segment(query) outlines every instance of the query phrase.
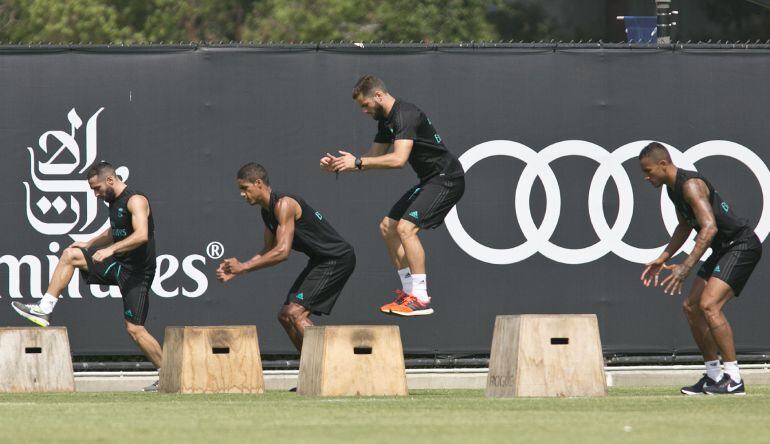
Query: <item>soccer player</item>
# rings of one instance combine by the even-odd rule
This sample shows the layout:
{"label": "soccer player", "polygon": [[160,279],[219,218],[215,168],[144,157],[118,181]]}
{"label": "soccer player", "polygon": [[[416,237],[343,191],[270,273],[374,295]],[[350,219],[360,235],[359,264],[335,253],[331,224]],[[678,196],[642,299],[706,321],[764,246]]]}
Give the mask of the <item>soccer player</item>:
{"label": "soccer player", "polygon": [[[735,296],[739,296],[762,255],[762,244],[746,220],[738,217],[709,181],[697,172],[682,170],[674,165],[668,152],[662,144],[654,142],[646,146],[639,155],[641,169],[647,181],[657,188],[665,184],[670,198],[674,204],[679,222],[668,245],[658,258],[647,264],[641,276],[644,286],[661,285],[667,295],[680,294],[685,280],[709,247],[713,252],[700,268],[689,294],[682,305],[694,339],[704,358],[706,373],[696,384],[680,389],[684,395],[711,394],[745,395],[745,386],[739,371],[731,327],[723,311],[724,305]],[[665,264],[681,247],[693,229],[697,232],[695,246],[689,256],[681,264],[669,265]],[[664,268],[672,273],[659,282],[659,275]],[[720,368],[719,353],[724,361],[724,373]]]}
{"label": "soccer player", "polygon": [[305,327],[314,325],[309,316],[330,313],[345,284],[355,268],[356,259],[353,248],[335,230],[323,215],[311,207],[300,196],[276,193],[272,190],[266,169],[259,164],[249,163],[240,168],[237,174],[237,181],[241,196],[252,206],[257,204],[262,207],[261,215],[265,225],[264,234],[264,247],[261,253],[244,262],[231,258],[225,259],[217,269],[217,277],[220,282],[226,282],[241,274],[275,265],[288,259],[291,249],[307,254],[309,258],[308,264],[293,284],[278,315],[278,319],[296,348],[301,351]]}
{"label": "soccer player", "polygon": [[380,223],[380,230],[389,254],[401,280],[402,291],[396,290],[396,301],[383,305],[380,309],[383,313],[404,316],[432,315],[431,300],[428,294],[425,259],[426,255],[418,236],[420,229],[434,229],[441,225],[448,212],[457,204],[464,192],[464,171],[459,161],[446,147],[429,118],[417,106],[391,96],[382,80],[372,75],[361,77],[354,87],[352,96],[364,113],[378,121],[378,130],[373,143],[367,153],[359,157],[345,151],[339,151],[339,157],[329,153],[320,160],[321,169],[332,172],[363,171],[373,169],[388,169],[403,168],[408,161],[419,177],[419,183],[406,191]]}
{"label": "soccer player", "polygon": [[[100,162],[87,169],[86,176],[90,187],[96,196],[109,204],[110,227],[89,242],[75,242],[64,250],[54,271],[46,293],[38,304],[23,304],[13,301],[12,306],[19,315],[43,327],[49,326],[52,313],[60,295],[71,279],[76,268],[87,283],[119,287],[122,295],[125,326],[130,337],[157,368],[161,367],[162,355],[160,344],[144,327],[149,307],[149,291],[155,275],[156,261],[153,217],[148,199],[143,193],[131,189],[116,176],[114,167],[106,162]],[[145,391],[157,391],[157,382],[147,387]]]}

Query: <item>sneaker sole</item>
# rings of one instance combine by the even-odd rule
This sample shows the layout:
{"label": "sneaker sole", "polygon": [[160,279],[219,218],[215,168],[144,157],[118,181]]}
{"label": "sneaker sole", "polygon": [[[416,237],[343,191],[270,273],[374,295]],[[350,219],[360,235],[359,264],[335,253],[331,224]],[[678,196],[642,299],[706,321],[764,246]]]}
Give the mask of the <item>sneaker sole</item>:
{"label": "sneaker sole", "polygon": [[430,315],[434,313],[434,310],[431,308],[427,308],[429,309],[410,311],[412,312],[406,312],[390,311],[390,314],[398,316],[408,317],[417,316],[423,316]]}
{"label": "sneaker sole", "polygon": [[742,392],[736,393],[733,392],[729,393],[714,393],[706,392],[707,395],[712,396],[722,395],[741,396],[745,396],[746,394],[746,392]]}
{"label": "sneaker sole", "polygon": [[49,326],[49,322],[42,319],[29,314],[18,309],[14,306],[12,306],[13,308],[19,315],[41,327],[45,327]]}
{"label": "sneaker sole", "polygon": [[689,396],[696,396],[705,395],[705,393],[704,392],[700,392],[690,391],[682,389],[680,392],[681,394]]}

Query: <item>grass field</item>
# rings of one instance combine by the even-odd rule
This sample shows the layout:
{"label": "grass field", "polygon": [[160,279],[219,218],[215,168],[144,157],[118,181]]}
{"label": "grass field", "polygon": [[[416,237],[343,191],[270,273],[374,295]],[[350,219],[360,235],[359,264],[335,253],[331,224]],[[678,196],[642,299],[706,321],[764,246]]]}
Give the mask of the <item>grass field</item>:
{"label": "grass field", "polygon": [[749,387],[749,395],[742,397],[686,397],[678,395],[675,388],[611,389],[609,397],[588,399],[486,399],[479,390],[417,391],[405,398],[304,398],[288,392],[269,392],[263,395],[175,395],[132,393],[103,393],[0,395],[0,442],[18,444],[59,442],[76,443],[299,443],[355,442],[360,443],[476,443],[481,442],[574,443],[770,443],[770,387]]}

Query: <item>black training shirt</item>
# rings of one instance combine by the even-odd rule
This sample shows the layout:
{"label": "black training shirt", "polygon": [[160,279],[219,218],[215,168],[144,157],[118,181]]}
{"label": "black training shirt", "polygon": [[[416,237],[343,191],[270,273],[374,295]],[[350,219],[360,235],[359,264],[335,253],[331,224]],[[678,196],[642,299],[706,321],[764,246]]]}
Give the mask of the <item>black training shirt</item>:
{"label": "black training shirt", "polygon": [[302,214],[299,219],[295,220],[295,226],[292,249],[303,253],[312,258],[335,258],[343,256],[353,251],[352,246],[341,237],[322,214],[311,207],[300,196],[289,194],[284,195],[271,192],[269,209],[262,208],[261,212],[262,218],[268,229],[275,234],[279,224],[275,214],[275,206],[280,198],[285,196],[294,199],[300,205]]}
{"label": "black training shirt", "polygon": [[408,161],[418,176],[422,183],[437,175],[443,173],[448,177],[458,177],[464,174],[462,166],[455,156],[447,149],[439,135],[426,115],[416,105],[400,100],[396,100],[388,116],[384,119],[378,120],[378,131],[374,142],[392,144],[395,140],[406,139],[414,142]]}
{"label": "black training shirt", "polygon": [[688,225],[697,231],[701,228],[689,203],[685,199],[683,193],[683,186],[686,181],[692,179],[700,179],[707,185],[709,192],[708,198],[714,215],[718,230],[710,246],[715,251],[721,251],[738,241],[750,237],[753,233],[746,219],[741,218],[736,215],[731,207],[718,193],[709,181],[696,172],[678,169],[674,188],[667,187],[668,194],[676,209],[685,219]]}
{"label": "black training shirt", "polygon": [[[134,271],[141,271],[154,272],[156,265],[156,257],[154,235],[154,223],[152,211],[151,210],[148,219],[148,241],[132,250],[121,253],[115,253],[114,258],[128,269]],[[109,203],[110,222],[112,238],[115,243],[122,241],[134,232],[132,221],[132,215],[127,206],[129,199],[135,195],[147,196],[142,193],[128,188],[125,188],[113,203]]]}

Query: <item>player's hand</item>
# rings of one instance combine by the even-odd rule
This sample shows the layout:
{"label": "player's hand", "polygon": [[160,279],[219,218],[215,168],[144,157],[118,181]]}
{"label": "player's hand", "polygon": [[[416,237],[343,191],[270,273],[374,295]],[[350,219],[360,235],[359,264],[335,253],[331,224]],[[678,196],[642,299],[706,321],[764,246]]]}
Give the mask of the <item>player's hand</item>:
{"label": "player's hand", "polygon": [[677,294],[681,294],[684,282],[688,276],[690,271],[687,267],[682,264],[678,264],[676,265],[664,265],[664,268],[671,271],[671,274],[664,279],[661,284],[664,288],[664,293],[671,295]]}
{"label": "player's hand", "polygon": [[330,172],[334,172],[333,165],[333,163],[336,158],[336,157],[329,153],[328,153],[320,159],[320,168],[325,171]]}
{"label": "player's hand", "polygon": [[355,170],[355,164],[356,156],[350,153],[345,151],[339,150],[340,156],[333,159],[332,164],[333,171],[338,172],[342,172]]}
{"label": "player's hand", "polygon": [[113,256],[114,252],[112,248],[105,248],[99,250],[93,254],[92,259],[95,262],[100,263],[109,258]]}
{"label": "player's hand", "polygon": [[245,270],[245,266],[235,258],[229,258],[224,260],[220,266],[226,274],[236,275],[241,273]]}
{"label": "player's hand", "polygon": [[220,264],[216,271],[216,275],[217,279],[218,280],[223,283],[227,282],[235,277],[237,275],[228,273],[224,270],[224,263],[223,263],[221,264]]}
{"label": "player's hand", "polygon": [[647,263],[643,272],[640,278],[643,284],[648,288],[652,282],[654,287],[657,287],[659,283],[659,275],[666,265],[665,264],[666,259],[659,257],[653,261]]}

